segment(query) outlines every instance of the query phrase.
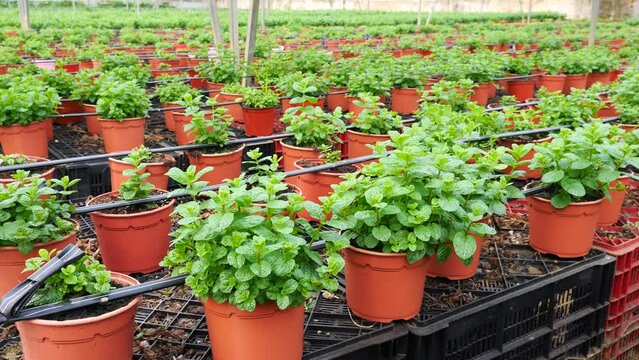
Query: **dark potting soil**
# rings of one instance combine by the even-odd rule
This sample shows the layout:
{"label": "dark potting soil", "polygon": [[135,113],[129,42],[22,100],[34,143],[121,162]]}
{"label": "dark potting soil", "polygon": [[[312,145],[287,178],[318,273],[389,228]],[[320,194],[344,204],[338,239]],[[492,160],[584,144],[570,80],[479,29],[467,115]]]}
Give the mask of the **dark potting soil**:
{"label": "dark potting soil", "polygon": [[[167,199],[158,202],[141,204],[136,205],[132,205],[120,207],[113,209],[103,210],[99,213],[110,214],[133,214],[152,210],[165,205],[172,201]],[[112,203],[122,201],[121,197],[117,193],[112,195],[101,196],[92,201],[92,205]],[[150,195],[155,195],[166,194],[158,190],[154,189]]]}
{"label": "dark potting soil", "polygon": [[[350,165],[344,165],[339,167],[330,169],[329,170],[325,170],[322,172],[335,173],[344,174],[349,173],[353,173],[358,171],[357,167]],[[302,160],[296,163],[301,166],[303,168],[308,168],[323,165],[323,163],[310,160]]]}
{"label": "dark potting soil", "polygon": [[170,155],[165,153],[153,153],[149,162],[152,163],[161,163],[169,167],[173,167],[174,166],[176,162],[174,158]]}
{"label": "dark potting soil", "polygon": [[231,145],[227,145],[223,147],[214,147],[208,148],[201,150],[188,150],[189,155],[193,157],[193,158],[197,158],[204,154],[219,154],[231,152],[235,151],[241,148],[243,144],[235,144]]}
{"label": "dark potting soil", "polygon": [[[36,169],[29,169],[25,171],[27,171],[32,175],[41,174],[46,172],[50,170],[50,168],[38,168]],[[7,171],[5,172],[0,172],[0,179],[12,179],[14,174],[17,172],[13,171]],[[30,159],[27,159],[25,162],[26,164],[30,164],[35,162],[37,162]]]}
{"label": "dark potting soil", "polygon": [[523,143],[524,142],[534,141],[544,139],[548,137],[548,133],[537,133],[539,134],[535,134],[523,135],[511,138],[512,139],[513,139],[517,142]]}
{"label": "dark potting soil", "polygon": [[[135,297],[128,297],[101,304],[97,304],[62,313],[52,315],[42,318],[46,320],[62,321],[82,319],[99,316],[103,315],[121,308],[125,306],[132,301]],[[116,288],[122,288],[123,286],[118,283],[112,282],[112,286]]]}

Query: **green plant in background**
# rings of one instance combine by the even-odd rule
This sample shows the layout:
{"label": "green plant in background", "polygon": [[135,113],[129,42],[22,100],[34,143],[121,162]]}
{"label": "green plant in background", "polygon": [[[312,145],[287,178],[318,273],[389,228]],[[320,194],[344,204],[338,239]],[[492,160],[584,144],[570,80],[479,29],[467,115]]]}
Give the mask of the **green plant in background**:
{"label": "green plant in background", "polygon": [[7,88],[0,88],[0,126],[19,125],[28,125],[35,122],[43,121],[56,113],[56,109],[60,102],[60,97],[55,88],[50,87],[40,80],[30,76],[21,78],[20,81]]}
{"label": "green plant in background", "polygon": [[618,79],[616,83],[612,85],[611,90],[610,97],[614,103],[624,123],[635,124],[639,122],[639,96],[636,95],[639,94],[639,67],[635,67],[626,70]]}
{"label": "green plant in background", "polygon": [[398,130],[402,128],[402,118],[397,113],[382,107],[383,104],[379,103],[379,97],[373,96],[362,96],[360,101],[356,101],[356,105],[362,107],[363,109],[359,115],[352,120],[352,126],[356,131],[368,134],[374,134],[378,135],[385,134],[392,130]]}
{"label": "green plant in background", "polygon": [[621,176],[620,169],[628,163],[636,164],[636,154],[639,149],[638,145],[623,141],[626,133],[618,127],[603,123],[597,120],[593,121],[573,130],[565,128],[555,135],[552,142],[538,144],[534,147],[535,155],[529,164],[530,169],[541,169],[543,175],[541,181],[545,185],[553,207],[561,209],[567,207],[571,202],[592,201],[605,197],[609,198],[609,184]]}
{"label": "green plant in background", "polygon": [[96,109],[101,118],[110,120],[121,121],[125,119],[133,118],[146,117],[151,104],[149,97],[144,89],[139,87],[135,81],[114,81],[104,83],[99,92],[99,96]]}
{"label": "green plant in background", "polygon": [[341,160],[341,151],[337,150],[335,150],[333,146],[325,144],[320,146],[320,159],[324,159],[323,160],[325,164],[329,164],[337,162]]}
{"label": "green plant in background", "polygon": [[[64,267],[46,279],[28,303],[29,306],[37,306],[55,303],[81,296],[105,293],[115,288],[111,284],[111,275],[104,265],[92,257],[86,255],[73,263]],[[38,253],[38,257],[28,259],[25,264],[25,271],[37,271],[54,257],[56,250],[48,251],[45,249],[40,249]]]}
{"label": "green plant in background", "polygon": [[318,98],[325,96],[328,91],[328,85],[322,77],[314,74],[306,74],[299,72],[286,75],[277,80],[277,85],[278,89],[284,92],[286,96],[291,97],[291,103],[294,104],[306,101],[317,104]]}
{"label": "green plant in background", "polygon": [[349,79],[351,75],[353,67],[356,59],[352,58],[350,59],[340,59],[336,61],[328,63],[326,67],[324,68],[323,73],[328,83],[331,87],[335,87],[339,88],[343,87],[347,87]]}
{"label": "green plant in background", "polygon": [[26,254],[30,252],[37,243],[46,243],[62,239],[71,234],[76,229],[76,224],[69,220],[74,207],[63,198],[73,193],[69,188],[78,183],[79,179],[71,180],[66,176],[60,179],[46,180],[40,177],[28,178],[29,172],[17,172],[16,181],[5,185],[0,185],[0,202],[4,205],[0,211],[0,218],[4,220],[0,226],[0,246],[10,246],[17,247],[21,253]]}
{"label": "green plant in background", "polygon": [[73,75],[64,70],[60,70],[50,71],[43,70],[41,73],[41,77],[44,82],[50,87],[55,89],[59,96],[64,99],[71,99],[78,86],[78,82]]}
{"label": "green plant in background", "polygon": [[113,70],[117,68],[121,68],[123,67],[127,68],[139,65],[139,60],[137,56],[133,54],[129,53],[113,53],[103,57],[100,62],[100,70],[104,71],[104,72]]}
{"label": "green plant in background", "polygon": [[178,101],[182,99],[184,95],[188,93],[193,97],[199,96],[200,92],[184,82],[184,80],[178,78],[178,79],[166,81],[160,84],[156,87],[155,94],[158,98],[162,104],[176,103]]}
{"label": "green plant in background", "polygon": [[225,84],[240,83],[242,78],[242,66],[236,62],[231,54],[224,53],[220,58],[212,61],[204,62],[196,66],[196,70],[200,76],[207,78],[211,83],[221,83]]}
{"label": "green plant in background", "polygon": [[245,87],[238,83],[234,84],[226,84],[221,90],[222,93],[243,95],[244,93],[248,88]]}
{"label": "green plant in background", "polygon": [[70,96],[75,99],[80,99],[83,103],[95,105],[98,100],[100,88],[103,81],[99,79],[101,72],[91,69],[87,69],[83,70],[80,70],[76,75],[78,82],[77,86]]}
{"label": "green plant in background", "polygon": [[296,146],[318,149],[323,145],[329,145],[341,142],[339,135],[345,132],[346,128],[344,121],[342,119],[342,110],[338,107],[333,113],[327,113],[318,107],[312,106],[306,106],[285,113],[281,120],[283,123],[288,124],[285,131],[293,134]]}
{"label": "green plant in background", "polygon": [[348,90],[348,94],[352,96],[357,96],[362,93],[366,93],[377,96],[387,95],[392,85],[389,78],[385,73],[374,68],[366,68],[352,74],[347,84]]}
{"label": "green plant in background", "polygon": [[570,95],[564,95],[560,93],[547,91],[541,88],[537,93],[538,101],[537,107],[543,122],[549,126],[566,125],[577,125],[590,121],[603,106],[598,93],[591,90],[574,89]]}
{"label": "green plant in background", "polygon": [[425,91],[422,96],[422,105],[428,103],[436,103],[444,105],[450,105],[455,111],[464,111],[467,109],[475,86],[472,80],[465,79],[456,82],[443,80],[436,83],[429,89]]}
{"label": "green plant in background", "polygon": [[194,133],[195,138],[194,142],[197,144],[203,144],[216,145],[219,147],[224,147],[230,137],[235,134],[229,129],[233,119],[227,113],[227,109],[223,107],[218,107],[215,99],[209,99],[207,103],[212,109],[209,119],[202,111],[195,112],[192,116],[192,120],[184,126],[185,131]]}
{"label": "green plant in background", "polygon": [[277,94],[273,91],[267,88],[252,88],[246,90],[244,94],[242,106],[248,108],[263,109],[276,107],[279,103],[279,98]]}
{"label": "green plant in background", "polygon": [[188,92],[181,97],[183,98],[175,103],[180,106],[185,108],[185,114],[192,115],[200,110],[200,108],[202,105],[202,100],[203,96],[201,95],[194,96],[192,93]]}

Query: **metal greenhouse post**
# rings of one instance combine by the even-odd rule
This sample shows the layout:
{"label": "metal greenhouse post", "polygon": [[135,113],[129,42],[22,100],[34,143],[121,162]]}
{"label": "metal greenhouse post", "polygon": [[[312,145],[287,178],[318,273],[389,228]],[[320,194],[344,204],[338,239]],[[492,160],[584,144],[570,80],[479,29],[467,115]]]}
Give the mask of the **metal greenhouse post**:
{"label": "metal greenhouse post", "polygon": [[229,14],[230,20],[229,25],[229,29],[231,48],[233,50],[235,61],[239,63],[239,40],[238,17],[238,5],[237,0],[229,0]]}
{"label": "metal greenhouse post", "polygon": [[418,9],[417,26],[417,30],[419,31],[421,27],[422,21],[422,14],[423,4],[423,0],[419,0],[418,5]]}
{"label": "metal greenhouse post", "polygon": [[208,0],[208,4],[211,21],[214,37],[214,43],[217,48],[223,45],[223,41],[221,28],[219,19],[217,3],[216,0]]}
{"label": "metal greenhouse post", "polygon": [[[258,19],[260,7],[260,0],[252,0],[249,4],[249,15],[247,32],[245,54],[245,62],[248,68],[253,61],[256,41],[257,27],[258,23]],[[245,72],[243,80],[243,84],[246,86],[252,85],[252,82],[250,78],[246,76],[248,74]]]}
{"label": "metal greenhouse post", "polygon": [[532,4],[533,0],[529,0],[528,9],[527,23],[529,24],[531,23],[532,13]]}
{"label": "metal greenhouse post", "polygon": [[588,45],[590,46],[594,46],[596,39],[596,29],[598,17],[599,16],[600,0],[592,0],[591,19],[590,33]]}
{"label": "metal greenhouse post", "polygon": [[21,26],[22,30],[30,30],[29,8],[28,1],[29,0],[18,0],[18,6],[21,23]]}

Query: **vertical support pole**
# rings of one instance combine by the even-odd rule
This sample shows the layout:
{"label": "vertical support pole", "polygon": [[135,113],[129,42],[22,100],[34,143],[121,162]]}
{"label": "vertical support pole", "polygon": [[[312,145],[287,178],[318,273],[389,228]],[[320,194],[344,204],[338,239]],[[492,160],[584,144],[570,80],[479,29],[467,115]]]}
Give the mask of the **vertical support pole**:
{"label": "vertical support pole", "polygon": [[18,6],[21,23],[21,28],[26,31],[30,30],[30,26],[29,9],[28,0],[18,0]]}
{"label": "vertical support pole", "polygon": [[590,32],[588,45],[590,46],[594,46],[596,39],[596,29],[598,17],[599,16],[600,0],[592,0],[591,17]]}
{"label": "vertical support pole", "polygon": [[[246,37],[245,58],[246,69],[252,64],[254,56],[256,41],[257,26],[260,6],[260,0],[251,0],[249,4],[249,15],[247,33]],[[252,80],[247,76],[248,74],[245,69],[243,80],[244,86],[252,86]]]}
{"label": "vertical support pole", "polygon": [[430,23],[436,4],[434,1],[429,8],[429,12],[426,22],[425,26],[426,25],[427,27]]}
{"label": "vertical support pole", "polygon": [[140,6],[140,4],[141,0],[135,0],[136,14],[137,17],[141,17]]}
{"label": "vertical support pole", "polygon": [[528,8],[528,12],[527,23],[529,24],[531,23],[532,13],[532,6],[533,0],[529,0]]}
{"label": "vertical support pole", "polygon": [[422,23],[422,14],[423,4],[423,0],[419,0],[418,4],[417,25],[417,30],[420,31]]}
{"label": "vertical support pole", "polygon": [[264,0],[262,1],[261,2],[261,8],[262,12],[261,17],[261,31],[262,33],[266,33],[266,25],[265,23],[267,11],[267,2],[268,1]]}
{"label": "vertical support pole", "polygon": [[208,0],[208,5],[214,37],[214,44],[217,48],[223,46],[223,41],[222,34],[219,17],[218,13],[218,9],[216,0]]}
{"label": "vertical support pole", "polygon": [[370,2],[371,4],[371,0],[367,0],[367,10],[369,13],[371,9]]}
{"label": "vertical support pole", "polygon": [[238,17],[238,7],[237,0],[229,0],[229,14],[230,20],[229,25],[229,29],[231,48],[234,54],[235,61],[239,63],[239,40]]}
{"label": "vertical support pole", "polygon": [[76,10],[76,0],[72,0],[72,9],[75,10]]}

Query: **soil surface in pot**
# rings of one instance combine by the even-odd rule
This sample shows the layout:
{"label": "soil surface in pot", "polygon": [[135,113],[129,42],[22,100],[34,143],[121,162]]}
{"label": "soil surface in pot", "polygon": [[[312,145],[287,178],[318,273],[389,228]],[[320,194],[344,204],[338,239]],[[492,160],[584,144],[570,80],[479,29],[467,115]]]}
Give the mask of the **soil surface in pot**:
{"label": "soil surface in pot", "polygon": [[[94,305],[77,309],[72,311],[50,315],[42,318],[42,319],[47,320],[62,321],[84,319],[86,318],[100,316],[123,307],[132,301],[134,297],[125,298],[107,302],[108,303]],[[112,282],[111,285],[115,288],[121,288],[123,287],[120,283]]]}
{"label": "soil surface in pot", "polygon": [[194,158],[198,158],[202,155],[216,154],[220,154],[232,152],[237,150],[242,147],[242,144],[235,144],[231,145],[227,145],[223,147],[213,147],[200,150],[188,150],[189,155]]}
{"label": "soil surface in pot", "polygon": [[[601,193],[600,196],[588,196],[578,200],[572,202],[576,203],[580,203],[596,201],[605,197]],[[534,194],[534,196],[549,200],[555,195],[549,189],[545,189],[547,190]],[[529,184],[525,187],[529,189],[544,186],[539,180],[535,180],[528,183]]]}
{"label": "soil surface in pot", "polygon": [[[45,173],[46,172],[50,170],[50,168],[46,168],[29,169],[25,171],[27,171],[32,175]],[[17,172],[13,171],[8,171],[4,172],[0,172],[0,179],[12,179],[13,177],[12,176]],[[25,163],[28,164],[39,162],[32,159],[26,159]]]}
{"label": "soil surface in pot", "polygon": [[[163,206],[170,203],[171,199],[166,199],[157,202],[126,206],[115,208],[116,209],[101,210],[100,213],[107,214],[133,214],[153,210]],[[92,201],[92,205],[113,203],[117,202],[122,201],[118,193],[117,194],[109,195],[101,196]],[[166,192],[161,191],[154,189],[150,195],[159,195],[166,194]]]}
{"label": "soil surface in pot", "polygon": [[[333,173],[340,173],[338,174],[353,173],[358,171],[358,170],[355,166],[349,165],[344,165],[339,167],[330,169],[329,170],[325,170],[322,172]],[[310,160],[301,160],[297,162],[298,165],[304,168],[308,168],[323,165],[323,163]]]}

